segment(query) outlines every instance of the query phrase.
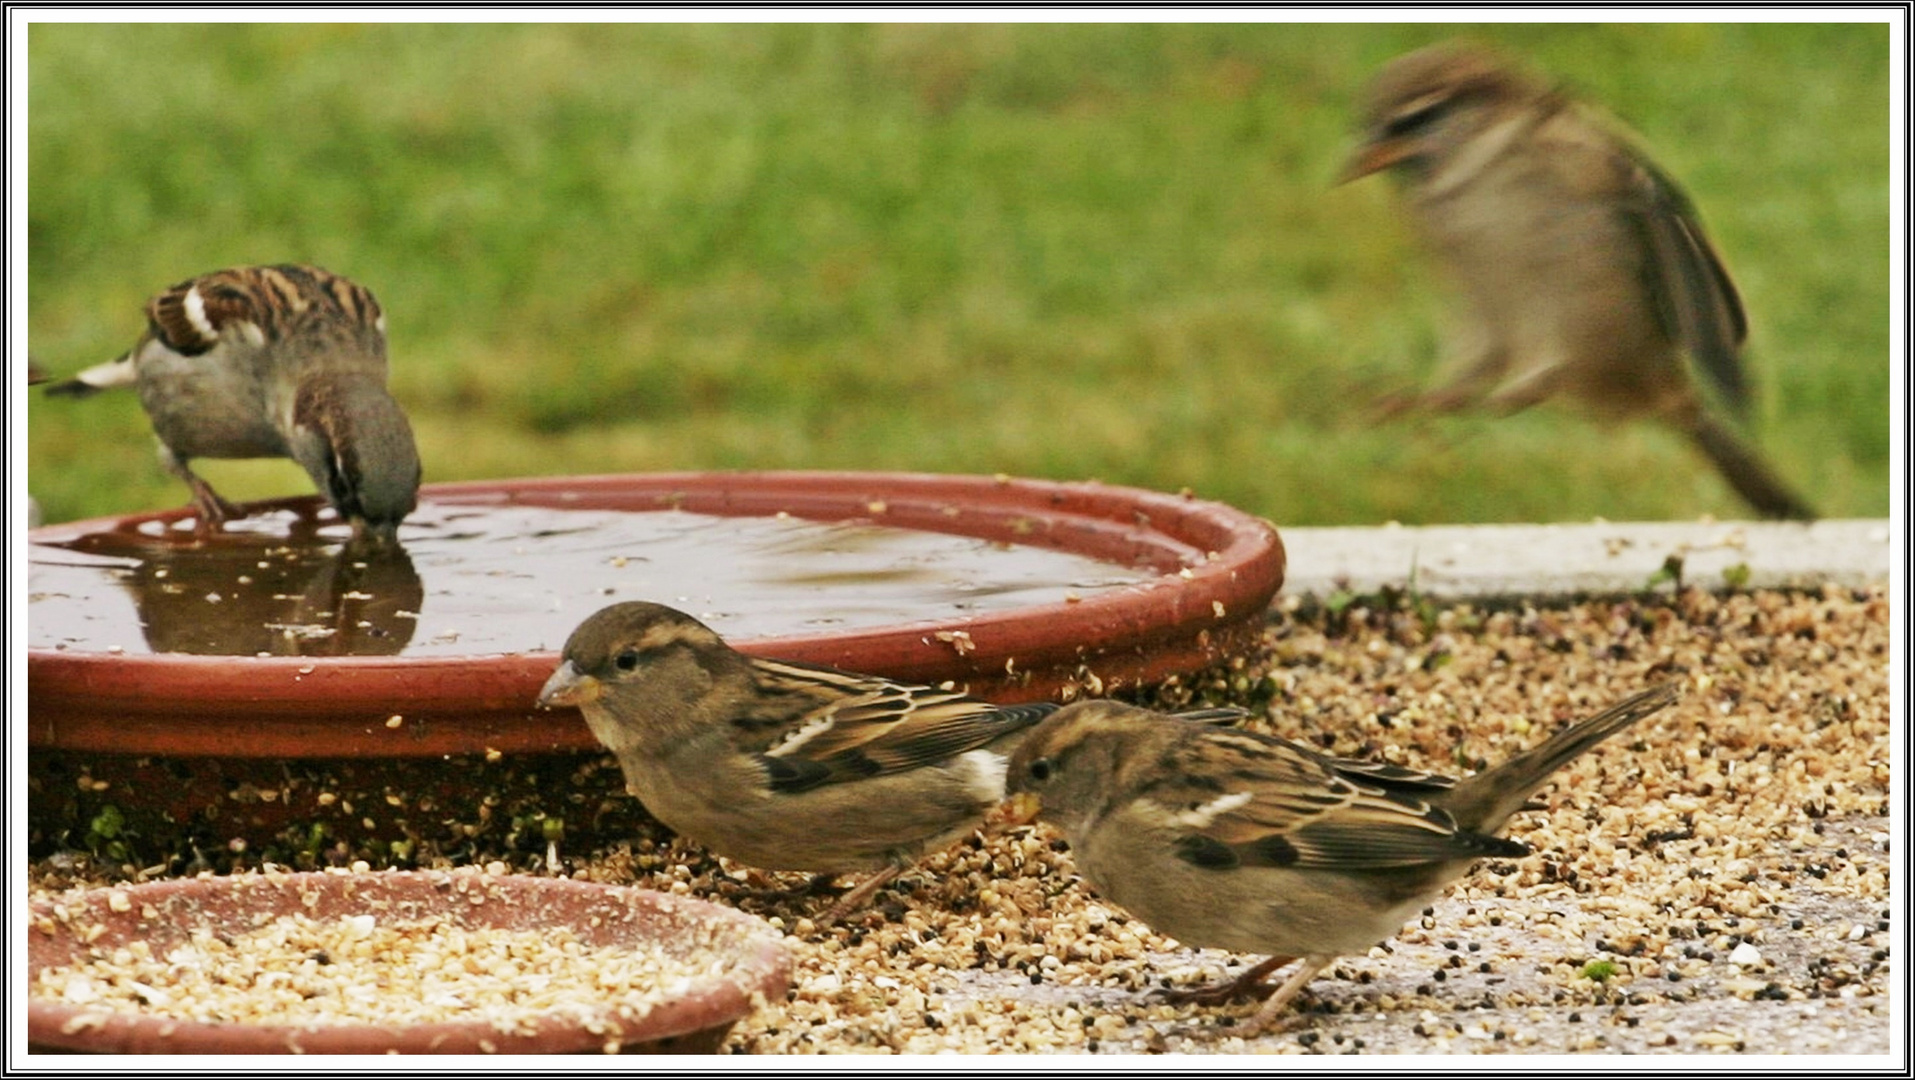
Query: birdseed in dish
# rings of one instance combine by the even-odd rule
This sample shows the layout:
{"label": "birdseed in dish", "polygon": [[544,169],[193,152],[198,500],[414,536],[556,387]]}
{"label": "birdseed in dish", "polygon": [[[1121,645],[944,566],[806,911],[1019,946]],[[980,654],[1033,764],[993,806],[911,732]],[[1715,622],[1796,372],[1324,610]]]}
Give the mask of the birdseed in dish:
{"label": "birdseed in dish", "polygon": [[722,957],[707,953],[689,960],[659,946],[586,946],[566,927],[514,930],[465,927],[445,918],[384,922],[370,914],[321,921],[300,914],[278,917],[256,929],[234,934],[196,929],[189,940],[158,953],[140,940],[77,964],[43,969],[31,991],[42,998],[91,1009],[137,1012],[188,1021],[310,1027],[347,1023],[418,1024],[485,1020],[501,1031],[520,1030],[532,1020],[559,1017],[584,1022],[620,1002],[640,1012],[679,993]]}

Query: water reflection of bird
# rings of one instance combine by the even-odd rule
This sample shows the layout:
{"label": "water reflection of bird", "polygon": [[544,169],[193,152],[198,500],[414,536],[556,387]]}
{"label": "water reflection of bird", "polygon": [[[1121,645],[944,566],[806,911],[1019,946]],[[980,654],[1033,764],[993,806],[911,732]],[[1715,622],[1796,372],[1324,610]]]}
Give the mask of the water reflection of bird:
{"label": "water reflection of bird", "polygon": [[1656,418],[1688,434],[1736,491],[1765,517],[1807,519],[1814,512],[1735,431],[1713,414],[1698,387],[1707,385],[1731,412],[1745,414],[1751,397],[1740,353],[1747,325],[1738,293],[1685,194],[1622,134],[1549,87],[1473,47],[1437,46],[1400,57],[1378,73],[1365,106],[1366,137],[1346,169],[1345,180],[1388,169],[1405,178],[1409,205],[1433,249],[1460,285],[1473,334],[1461,373],[1438,391],[1386,401],[1384,414],[1408,408],[1448,411],[1480,404],[1509,413],[1557,396],[1574,399],[1603,418]]}
{"label": "water reflection of bird", "polygon": [[130,558],[129,565],[112,573],[134,600],[146,641],[152,652],[212,655],[395,656],[410,644],[424,599],[424,587],[409,555],[400,546],[364,546],[290,542],[285,537],[239,532],[194,539],[173,535],[156,536],[130,529],[91,534],[60,546],[92,555]]}
{"label": "water reflection of bird", "polygon": [[388,390],[385,315],[368,289],[316,267],[284,265],[227,269],[180,282],[147,303],[148,330],[127,354],[46,387],[50,395],[83,395],[111,387],[134,386],[159,438],[162,463],[189,485],[200,530],[209,533],[240,512],[189,468],[192,458],[290,457],[299,463],[355,534],[392,542],[399,523],[416,505],[421,469],[410,424]]}

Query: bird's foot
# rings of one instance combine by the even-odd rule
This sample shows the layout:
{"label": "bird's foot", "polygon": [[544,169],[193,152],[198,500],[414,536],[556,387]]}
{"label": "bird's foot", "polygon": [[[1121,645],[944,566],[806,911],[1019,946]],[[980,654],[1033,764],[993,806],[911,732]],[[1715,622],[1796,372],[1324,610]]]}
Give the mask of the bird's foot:
{"label": "bird's foot", "polygon": [[822,924],[834,923],[865,906],[880,888],[898,876],[905,867],[900,865],[893,865],[876,873],[845,893],[820,916],[818,921]]}
{"label": "bird's foot", "polygon": [[1302,1021],[1294,1013],[1279,1020],[1278,1016],[1290,1001],[1295,999],[1305,986],[1333,960],[1333,956],[1321,955],[1306,958],[1275,992],[1271,994],[1255,1014],[1238,1029],[1245,1039],[1285,1028]]}
{"label": "bird's foot", "polygon": [[1259,963],[1234,979],[1208,986],[1188,989],[1164,989],[1154,992],[1160,1000],[1172,1004],[1220,1005],[1245,998],[1263,999],[1276,992],[1277,987],[1265,981],[1270,974],[1296,959],[1288,956],[1273,956]]}
{"label": "bird's foot", "polygon": [[1376,424],[1394,419],[1406,413],[1416,411],[1420,403],[1420,395],[1410,391],[1394,391],[1380,395],[1372,400],[1364,411],[1364,419],[1369,424]]}
{"label": "bird's foot", "polygon": [[204,481],[194,478],[190,504],[195,516],[195,534],[203,538],[221,531],[226,521],[246,516],[240,509],[217,494]]}
{"label": "bird's foot", "polygon": [[744,895],[755,900],[762,900],[775,905],[795,904],[819,895],[832,895],[844,891],[834,884],[836,874],[816,874],[802,884],[794,885],[781,884],[769,873],[751,868],[743,881],[747,887]]}

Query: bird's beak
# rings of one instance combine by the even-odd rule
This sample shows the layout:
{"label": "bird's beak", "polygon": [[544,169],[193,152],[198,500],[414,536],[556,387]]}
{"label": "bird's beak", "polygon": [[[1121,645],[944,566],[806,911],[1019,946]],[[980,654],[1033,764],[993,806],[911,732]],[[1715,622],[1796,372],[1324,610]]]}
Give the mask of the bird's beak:
{"label": "bird's beak", "polygon": [[602,693],[603,685],[597,678],[580,672],[573,662],[567,660],[562,663],[546,681],[538,698],[538,704],[543,707],[564,706],[581,706],[596,700]]}
{"label": "bird's beak", "polygon": [[373,523],[361,518],[356,518],[351,521],[352,533],[349,543],[354,546],[366,546],[390,548],[399,546],[397,535],[398,522],[392,521]]}
{"label": "bird's beak", "polygon": [[994,828],[1007,828],[1028,824],[1036,818],[1041,809],[1041,798],[1033,792],[1020,792],[1006,798],[987,815],[986,824]]}
{"label": "bird's beak", "polygon": [[353,519],[351,535],[342,549],[356,559],[385,558],[396,554],[404,558],[404,548],[397,538],[398,522],[371,523],[363,519]]}
{"label": "bird's beak", "polygon": [[1412,142],[1402,139],[1389,139],[1368,142],[1359,147],[1346,162],[1336,181],[1338,185],[1350,182],[1388,168],[1404,160],[1413,153]]}

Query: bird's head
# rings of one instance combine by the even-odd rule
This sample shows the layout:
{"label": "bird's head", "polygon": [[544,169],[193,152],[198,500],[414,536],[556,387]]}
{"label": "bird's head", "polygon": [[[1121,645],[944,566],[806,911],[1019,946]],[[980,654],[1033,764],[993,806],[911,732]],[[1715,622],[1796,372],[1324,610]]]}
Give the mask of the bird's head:
{"label": "bird's head", "polygon": [[295,403],[292,453],[343,518],[352,523],[355,539],[394,544],[399,523],[416,508],[422,470],[412,430],[400,406],[376,379],[358,376],[310,380],[302,387]]}
{"label": "bird's head", "polygon": [[579,707],[601,742],[616,750],[656,738],[658,731],[696,713],[699,702],[707,700],[715,686],[736,680],[750,664],[715,632],[691,616],[665,605],[633,600],[609,606],[588,617],[567,639],[559,665],[542,688],[537,703],[544,707]]}
{"label": "bird's head", "polygon": [[1391,61],[1376,76],[1367,93],[1363,110],[1362,141],[1345,165],[1338,182],[1348,182],[1392,167],[1424,172],[1516,108],[1524,107],[1549,93],[1546,87],[1481,48],[1447,42],[1421,49]]}

